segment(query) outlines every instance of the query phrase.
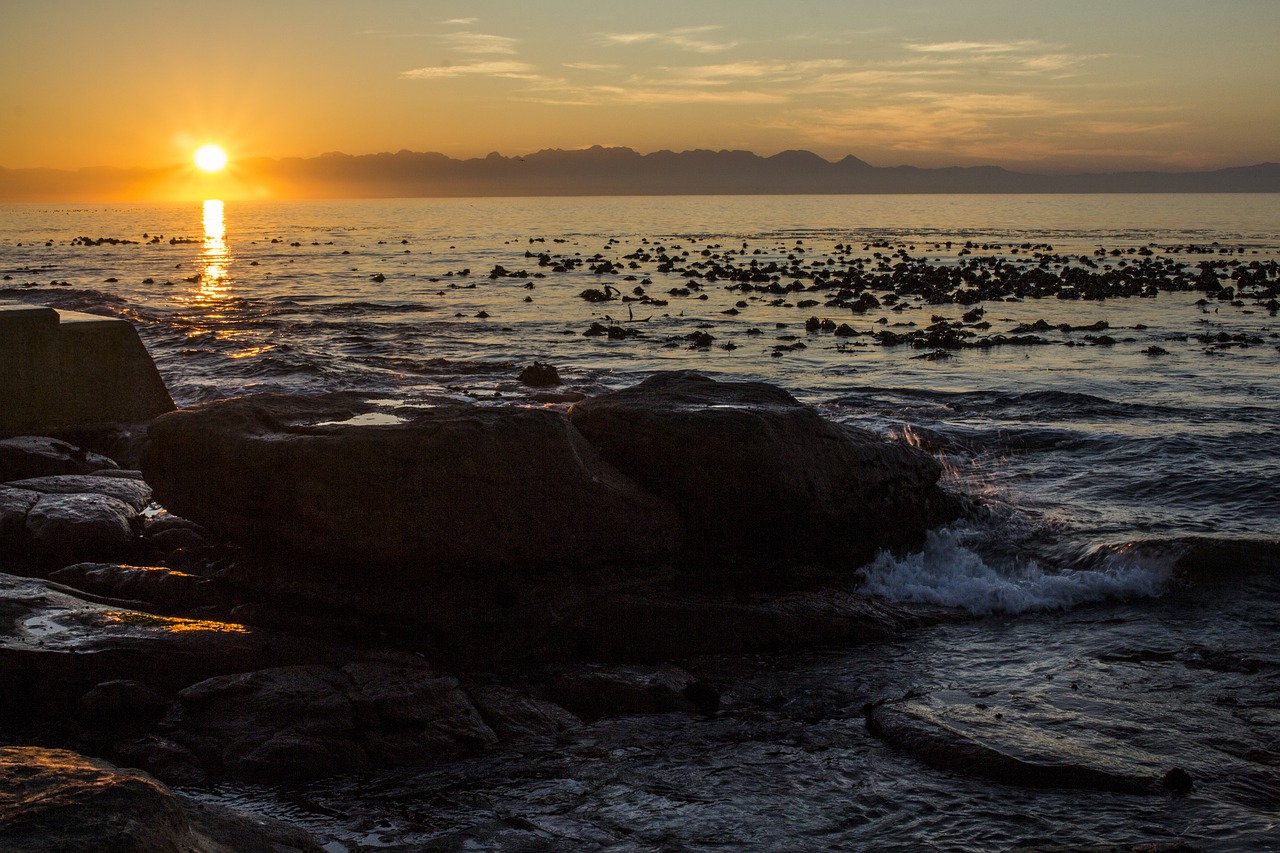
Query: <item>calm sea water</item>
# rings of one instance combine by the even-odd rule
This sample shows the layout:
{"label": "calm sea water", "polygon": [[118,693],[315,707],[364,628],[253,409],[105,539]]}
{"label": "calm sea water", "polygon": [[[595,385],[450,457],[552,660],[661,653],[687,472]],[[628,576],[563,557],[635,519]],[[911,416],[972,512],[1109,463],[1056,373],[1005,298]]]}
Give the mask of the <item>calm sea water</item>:
{"label": "calm sea water", "polygon": [[[1280,246],[1280,196],[910,196],[423,200],[0,208],[0,299],[125,317],[136,323],[179,405],[254,391],[360,389],[410,400],[469,399],[485,405],[548,405],[515,378],[534,359],[554,364],[572,393],[624,386],[657,369],[693,368],[724,377],[774,380],[835,418],[919,444],[944,459],[952,486],[983,498],[988,515],[936,533],[921,554],[882,558],[866,570],[868,589],[890,598],[965,607],[976,618],[879,645],[755,659],[687,662],[726,684],[725,713],[715,720],[663,717],[599,722],[555,749],[533,746],[430,770],[335,782],[291,792],[228,787],[218,796],[266,808],[313,828],[336,850],[401,843],[506,849],[874,849],[1003,850],[1037,838],[1076,843],[1186,840],[1215,851],[1280,848],[1280,691],[1275,540],[1280,539],[1280,331],[1273,300]],[[1046,727],[1088,748],[1191,771],[1197,788],[1181,800],[1015,789],[929,769],[866,734],[861,705],[912,691],[1001,698],[1041,709]],[[1153,276],[1153,263],[1170,283],[1133,298],[1063,299],[1054,285],[1042,296],[945,303],[913,286],[924,270],[1031,271],[1058,285],[1076,273]],[[1233,540],[1263,569],[1188,590],[1168,572],[1186,536]],[[812,287],[815,273],[863,271],[878,305],[854,310]],[[1007,337],[983,348],[887,345],[884,333],[912,335],[945,322],[980,338]],[[1193,276],[1207,263],[1234,292],[1223,298],[1172,286],[1178,268]],[[778,268],[779,289],[742,288],[725,272]],[[1038,327],[1039,346],[1006,342]]]}

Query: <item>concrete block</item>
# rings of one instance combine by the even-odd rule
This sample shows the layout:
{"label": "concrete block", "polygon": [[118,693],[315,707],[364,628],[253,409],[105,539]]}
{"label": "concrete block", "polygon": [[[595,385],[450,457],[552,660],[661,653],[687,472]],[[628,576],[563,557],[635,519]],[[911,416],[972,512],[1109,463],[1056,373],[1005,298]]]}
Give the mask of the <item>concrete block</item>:
{"label": "concrete block", "polygon": [[117,424],[144,422],[173,409],[174,404],[154,364],[131,323],[124,320],[30,305],[0,305],[0,438],[18,435],[49,435],[68,430],[101,428]]}

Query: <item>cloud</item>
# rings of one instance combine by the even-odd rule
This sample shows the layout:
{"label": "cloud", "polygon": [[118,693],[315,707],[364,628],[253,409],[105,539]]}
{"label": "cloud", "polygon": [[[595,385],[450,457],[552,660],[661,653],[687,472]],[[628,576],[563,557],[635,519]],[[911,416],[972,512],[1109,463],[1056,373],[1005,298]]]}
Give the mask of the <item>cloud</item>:
{"label": "cloud", "polygon": [[592,71],[604,72],[621,70],[624,66],[617,64],[609,64],[582,62],[568,62],[562,63],[562,67],[575,70]]}
{"label": "cloud", "polygon": [[442,25],[461,25],[465,26],[474,25],[480,19],[473,17],[468,18],[460,18],[448,19],[441,22]]}
{"label": "cloud", "polygon": [[773,104],[783,104],[789,99],[784,95],[748,90],[710,91],[680,88],[670,89],[626,89],[615,91],[616,100],[626,103],[651,106],[687,104],[720,104],[724,105]]}
{"label": "cloud", "polygon": [[1040,74],[1064,70],[1099,56],[1092,54],[1076,54],[1064,51],[1063,46],[1046,43],[1038,40],[1030,39],[1002,42],[985,42],[957,41],[930,43],[906,42],[904,48],[917,56],[920,61],[943,66],[977,66],[988,72],[997,70],[1012,74]]}
{"label": "cloud", "polygon": [[464,64],[435,66],[413,69],[401,72],[399,76],[408,79],[436,79],[466,76],[489,76],[522,79],[537,79],[536,67],[527,63],[512,61],[489,61]]}
{"label": "cloud", "polygon": [[845,60],[837,59],[790,61],[745,61],[712,65],[692,66],[675,69],[665,69],[676,71],[681,79],[686,81],[747,79],[754,80],[770,79],[775,80],[796,79],[815,72],[845,68],[848,64]]}
{"label": "cloud", "polygon": [[624,86],[599,85],[586,87],[571,86],[561,81],[552,85],[537,86],[535,91],[522,96],[525,100],[549,105],[576,106],[628,105],[634,106],[725,105],[757,105],[784,104],[788,99],[782,95],[752,90],[716,89],[695,89],[682,86],[665,86],[632,82]]}
{"label": "cloud", "polygon": [[934,43],[906,43],[905,47],[913,52],[928,53],[984,55],[1032,51],[1040,48],[1043,44],[1036,40],[1019,40],[1010,42],[979,42],[957,41]]}
{"label": "cloud", "polygon": [[727,50],[737,46],[738,42],[718,42],[700,38],[701,34],[713,32],[723,28],[719,26],[710,25],[706,26],[681,28],[658,32],[601,33],[600,38],[608,45],[631,45],[649,43],[656,43],[695,52],[710,53]]}
{"label": "cloud", "polygon": [[474,54],[492,54],[511,55],[516,53],[517,39],[500,35],[470,32],[459,32],[447,36],[445,40],[453,49],[461,53]]}

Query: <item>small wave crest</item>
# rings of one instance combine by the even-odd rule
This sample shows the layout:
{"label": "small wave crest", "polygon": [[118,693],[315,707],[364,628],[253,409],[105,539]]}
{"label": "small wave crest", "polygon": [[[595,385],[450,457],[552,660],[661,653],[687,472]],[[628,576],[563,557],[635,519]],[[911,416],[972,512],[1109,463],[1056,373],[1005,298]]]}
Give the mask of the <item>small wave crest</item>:
{"label": "small wave crest", "polygon": [[930,531],[923,550],[899,558],[883,551],[865,570],[865,591],[894,601],[928,604],[961,609],[978,615],[1064,609],[1095,601],[1158,596],[1164,592],[1172,575],[1174,555],[1107,554],[1088,568],[1047,569],[1035,560],[1005,562],[986,559],[966,545],[963,531],[951,528]]}

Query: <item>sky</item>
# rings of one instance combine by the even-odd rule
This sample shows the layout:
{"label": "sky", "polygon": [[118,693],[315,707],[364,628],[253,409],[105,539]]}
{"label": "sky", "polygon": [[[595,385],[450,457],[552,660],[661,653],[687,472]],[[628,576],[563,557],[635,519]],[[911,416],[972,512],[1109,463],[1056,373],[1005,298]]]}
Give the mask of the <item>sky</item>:
{"label": "sky", "polygon": [[800,147],[834,160],[850,153],[877,166],[996,165],[1037,172],[1208,169],[1280,160],[1280,0],[786,0],[627,0],[221,0],[217,2],[157,2],[150,0],[5,0],[0,11],[0,167],[76,169],[86,167],[155,168],[188,161],[197,145],[214,141],[235,159],[309,157],[328,152],[434,151],[459,158],[605,145],[655,150],[744,149],[765,155]]}

